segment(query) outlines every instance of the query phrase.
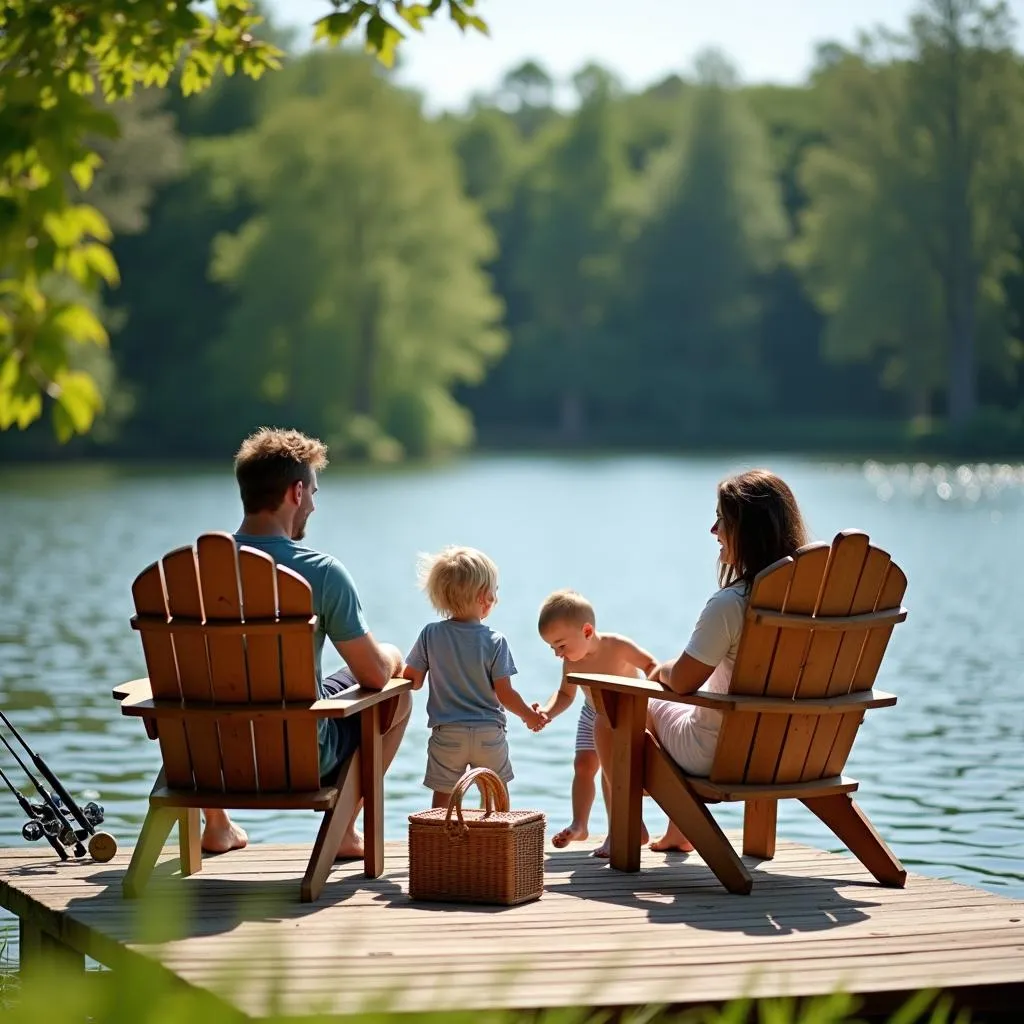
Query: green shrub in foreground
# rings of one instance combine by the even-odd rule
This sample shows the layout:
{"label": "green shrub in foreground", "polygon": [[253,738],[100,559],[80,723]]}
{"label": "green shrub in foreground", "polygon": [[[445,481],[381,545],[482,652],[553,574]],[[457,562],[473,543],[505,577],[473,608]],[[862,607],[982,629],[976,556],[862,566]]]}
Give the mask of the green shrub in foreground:
{"label": "green shrub in foreground", "polygon": [[[58,962],[38,962],[21,975],[0,974],[0,1014],[7,1024],[162,1024],[232,1024],[250,1019],[206,991],[193,989],[175,980],[159,967],[131,960],[120,971],[76,971]],[[674,1012],[657,1007],[626,1011],[619,1015],[586,1007],[537,1011],[476,1011],[407,1014],[372,1010],[343,1018],[351,1024],[428,1024],[597,1024],[613,1020],[622,1024],[809,1024],[851,1024],[859,1020],[857,998],[839,992],[828,997],[793,999],[737,1000],[720,1009],[712,1008]],[[950,997],[922,990],[888,1019],[887,1024],[968,1024],[968,1014],[954,1011]],[[342,1019],[330,1014],[316,1012],[315,1004],[309,1015],[300,1018],[310,1024]],[[274,1024],[297,1020],[294,1014],[272,1013],[259,1019]]]}

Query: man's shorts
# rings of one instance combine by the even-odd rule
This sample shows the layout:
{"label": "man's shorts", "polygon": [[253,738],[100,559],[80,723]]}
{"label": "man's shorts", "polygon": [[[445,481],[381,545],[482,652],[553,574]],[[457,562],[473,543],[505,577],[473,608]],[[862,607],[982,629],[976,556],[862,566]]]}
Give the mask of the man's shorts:
{"label": "man's shorts", "polygon": [[[331,718],[326,720],[328,727],[334,730],[336,739],[334,767],[323,773],[324,777],[329,776],[357,750],[360,744],[361,734],[360,714],[344,718]],[[340,695],[350,688],[359,684],[354,675],[348,667],[343,667],[323,680],[322,687],[325,698],[329,699]]]}
{"label": "man's shorts", "polygon": [[505,727],[492,722],[471,725],[446,724],[433,727],[428,743],[427,766],[423,786],[435,792],[450,793],[467,768],[486,767],[492,769],[506,784],[514,778],[509,756]]}
{"label": "man's shorts", "polygon": [[596,751],[594,735],[594,728],[597,714],[595,708],[585,701],[578,720],[575,744],[576,753],[592,751]]}

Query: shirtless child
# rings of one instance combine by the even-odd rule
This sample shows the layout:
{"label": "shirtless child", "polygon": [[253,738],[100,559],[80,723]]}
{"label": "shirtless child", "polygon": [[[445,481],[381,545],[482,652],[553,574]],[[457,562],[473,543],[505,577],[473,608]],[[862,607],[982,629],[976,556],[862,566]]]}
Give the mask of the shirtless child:
{"label": "shirtless child", "polygon": [[[550,595],[540,607],[538,629],[541,636],[563,663],[562,679],[559,688],[545,704],[537,708],[551,720],[572,705],[578,687],[566,678],[571,671],[631,676],[646,675],[658,665],[651,654],[624,636],[596,631],[594,608],[582,595],[571,590],[560,590]],[[594,725],[597,714],[591,694],[584,686],[584,703],[577,728],[572,793],[572,823],[552,837],[552,845],[560,849],[572,842],[588,839],[589,818],[596,793],[595,778],[600,766],[594,740]],[[598,857],[609,857],[608,840],[593,852]],[[601,777],[606,806],[608,802],[607,785]],[[645,828],[641,840],[647,842],[648,836]]]}

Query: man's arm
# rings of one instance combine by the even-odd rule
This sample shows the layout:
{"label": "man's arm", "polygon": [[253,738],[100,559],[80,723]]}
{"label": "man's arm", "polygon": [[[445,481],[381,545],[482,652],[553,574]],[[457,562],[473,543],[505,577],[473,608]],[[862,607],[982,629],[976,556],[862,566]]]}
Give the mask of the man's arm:
{"label": "man's arm", "polygon": [[402,675],[404,659],[400,651],[391,644],[377,642],[370,632],[355,639],[346,641],[335,641],[336,648],[360,684],[368,688],[379,690],[391,679]]}

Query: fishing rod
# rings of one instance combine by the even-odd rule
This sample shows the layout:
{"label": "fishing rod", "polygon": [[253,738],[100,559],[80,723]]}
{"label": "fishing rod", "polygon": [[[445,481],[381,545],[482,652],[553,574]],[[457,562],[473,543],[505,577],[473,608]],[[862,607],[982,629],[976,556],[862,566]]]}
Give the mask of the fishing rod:
{"label": "fishing rod", "polygon": [[[22,734],[4,712],[0,709],[0,719],[18,741],[36,768],[56,793],[56,798],[49,794],[27,768],[6,737],[0,731],[0,737],[7,748],[14,756],[47,805],[47,809],[57,813],[60,822],[67,830],[60,839],[67,845],[75,844],[75,856],[80,857],[86,853],[81,841],[88,835],[88,851],[96,861],[107,862],[116,854],[117,844],[113,836],[104,831],[97,831],[95,826],[104,823],[104,808],[93,801],[88,802],[83,809],[73,798],[44,760],[28,743]],[[71,829],[67,816],[68,811],[79,824],[80,830]]]}
{"label": "fishing rod", "polygon": [[29,841],[34,841],[45,837],[62,860],[68,860],[68,855],[62,843],[58,841],[54,834],[57,830],[55,822],[41,820],[37,813],[36,809],[24,795],[16,788],[2,768],[0,768],[0,776],[17,800],[23,811],[28,815],[29,819],[22,828],[22,836]]}
{"label": "fishing rod", "polygon": [[38,816],[42,820],[52,819],[58,826],[57,836],[64,846],[74,846],[74,853],[77,858],[85,855],[85,848],[81,841],[75,834],[66,817],[53,796],[32,773],[5,735],[0,732],[0,739],[15,759],[22,770],[42,798],[43,803]]}

